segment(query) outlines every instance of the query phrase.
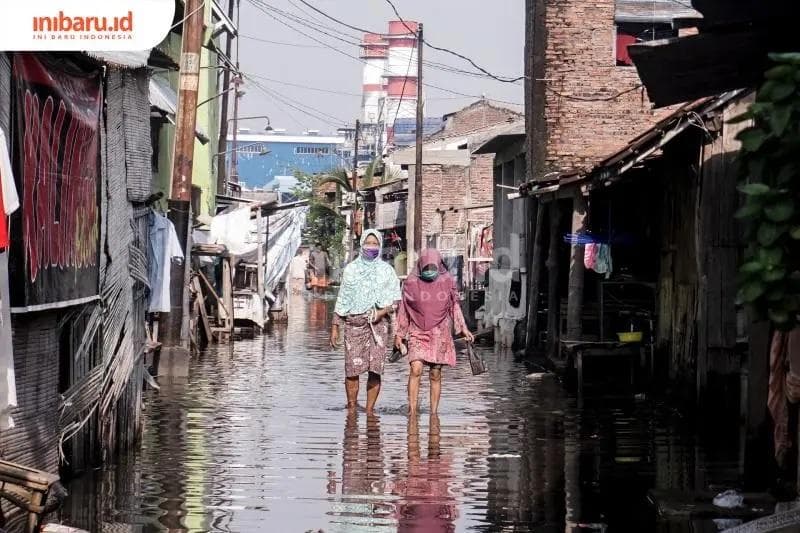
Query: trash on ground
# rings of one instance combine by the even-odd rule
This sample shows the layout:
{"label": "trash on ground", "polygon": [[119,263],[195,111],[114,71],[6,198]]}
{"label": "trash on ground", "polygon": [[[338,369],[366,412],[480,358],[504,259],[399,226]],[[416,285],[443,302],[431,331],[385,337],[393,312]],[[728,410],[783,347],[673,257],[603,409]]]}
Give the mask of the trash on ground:
{"label": "trash on ground", "polygon": [[741,494],[734,490],[728,490],[717,495],[713,500],[713,504],[718,507],[730,509],[735,508],[742,507],[744,502],[744,498]]}

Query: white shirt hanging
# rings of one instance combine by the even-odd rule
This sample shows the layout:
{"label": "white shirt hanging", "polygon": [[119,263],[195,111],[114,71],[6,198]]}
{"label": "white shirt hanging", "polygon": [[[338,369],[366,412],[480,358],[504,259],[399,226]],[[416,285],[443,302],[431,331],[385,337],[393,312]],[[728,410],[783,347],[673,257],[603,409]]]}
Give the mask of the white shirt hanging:
{"label": "white shirt hanging", "polygon": [[171,265],[172,259],[183,259],[184,255],[173,224],[167,217],[153,212],[151,216],[149,235],[150,239],[150,255],[148,269],[148,276],[150,287],[150,299],[149,312],[169,312],[171,308],[170,288],[171,276]]}

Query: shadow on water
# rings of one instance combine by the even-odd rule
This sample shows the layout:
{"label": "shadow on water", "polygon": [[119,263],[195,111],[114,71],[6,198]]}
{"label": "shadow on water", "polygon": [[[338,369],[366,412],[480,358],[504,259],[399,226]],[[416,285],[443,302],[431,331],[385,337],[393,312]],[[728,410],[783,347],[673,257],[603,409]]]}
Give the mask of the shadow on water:
{"label": "shadow on water", "polygon": [[[465,360],[446,372],[439,418],[424,412],[417,421],[405,417],[405,364],[388,364],[377,416],[345,411],[342,355],[329,351],[327,334],[332,302],[298,297],[291,303],[294,317],[288,325],[274,325],[262,338],[210,349],[192,362],[188,382],[161,382],[161,390],[147,392],[142,448],[122,462],[71,482],[71,496],[61,516],[66,523],[94,531],[108,531],[323,532],[592,531],[578,524],[608,524],[608,531],[693,531],[691,523],[657,524],[646,498],[648,489],[703,489],[714,483],[738,485],[743,474],[736,433],[707,444],[693,433],[691,424],[675,409],[647,401],[585,401],[581,408],[551,374],[528,380],[525,365],[509,353],[485,351],[491,372],[474,378]],[[427,405],[427,377],[423,377],[422,404]]]}

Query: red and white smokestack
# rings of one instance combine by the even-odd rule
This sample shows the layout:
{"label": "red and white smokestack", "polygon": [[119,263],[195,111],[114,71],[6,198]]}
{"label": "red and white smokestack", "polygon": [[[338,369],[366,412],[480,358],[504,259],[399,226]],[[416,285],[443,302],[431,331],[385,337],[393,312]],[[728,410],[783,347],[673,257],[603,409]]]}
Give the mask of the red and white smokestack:
{"label": "red and white smokestack", "polygon": [[418,23],[414,21],[389,21],[389,34],[384,38],[388,43],[388,53],[385,76],[387,91],[386,111],[387,115],[387,125],[392,127],[395,118],[415,118],[418,92],[417,83],[417,39]]}
{"label": "red and white smokestack", "polygon": [[379,121],[381,108],[385,95],[384,75],[388,54],[388,42],[380,34],[366,33],[361,44],[361,58],[365,63],[363,71],[362,98],[362,121],[366,124],[374,124]]}

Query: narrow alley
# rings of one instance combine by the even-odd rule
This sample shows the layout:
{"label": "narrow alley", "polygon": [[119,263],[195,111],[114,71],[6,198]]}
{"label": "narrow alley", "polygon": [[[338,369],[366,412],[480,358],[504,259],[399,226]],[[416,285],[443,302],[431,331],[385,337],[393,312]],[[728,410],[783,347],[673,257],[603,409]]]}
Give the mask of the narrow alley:
{"label": "narrow alley", "polygon": [[[654,531],[655,517],[646,499],[648,489],[687,487],[707,470],[736,482],[740,466],[737,448],[724,438],[722,447],[708,451],[690,436],[689,424],[671,409],[631,400],[577,407],[553,375],[526,377],[528,370],[510,354],[485,352],[492,371],[474,378],[464,360],[446,376],[438,429],[424,407],[417,427],[408,424],[405,395],[406,363],[400,362],[387,366],[377,417],[349,416],[344,407],[342,355],[327,348],[331,300],[296,297],[296,319],[287,326],[275,325],[264,337],[213,348],[193,361],[188,382],[162,383],[160,391],[147,391],[142,449],[117,464],[74,481],[61,515],[67,522],[91,531],[323,531],[327,533],[369,531],[565,531],[565,525],[580,515],[587,531],[600,531],[601,524],[611,525],[612,531]],[[662,531],[690,531],[688,521]]]}

